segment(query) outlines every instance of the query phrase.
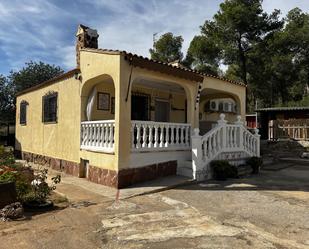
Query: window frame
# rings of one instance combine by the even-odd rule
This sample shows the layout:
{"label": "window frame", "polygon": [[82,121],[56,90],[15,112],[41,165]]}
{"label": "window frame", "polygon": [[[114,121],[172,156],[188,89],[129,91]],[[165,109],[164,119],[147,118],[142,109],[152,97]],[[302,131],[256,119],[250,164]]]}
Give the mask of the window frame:
{"label": "window frame", "polygon": [[[27,125],[27,106],[29,105],[28,102],[23,100],[23,101],[20,102],[19,118],[19,124],[22,125]],[[24,110],[25,113],[22,116],[22,111]],[[24,120],[21,118],[24,117]],[[23,107],[24,109],[22,109]]]}
{"label": "window frame", "polygon": [[[56,92],[50,92],[42,96],[42,122],[45,124],[53,124],[58,122],[58,93]],[[50,119],[51,114],[50,110],[48,110],[49,112],[48,114],[49,118],[47,119],[46,120],[45,107],[45,101],[52,99],[52,98],[56,98],[55,108],[54,117],[56,118],[52,119],[51,118]]]}

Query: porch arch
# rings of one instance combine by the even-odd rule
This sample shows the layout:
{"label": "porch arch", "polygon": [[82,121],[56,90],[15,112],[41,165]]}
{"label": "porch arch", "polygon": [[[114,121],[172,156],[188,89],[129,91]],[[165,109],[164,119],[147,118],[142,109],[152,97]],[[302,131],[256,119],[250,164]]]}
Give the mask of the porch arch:
{"label": "porch arch", "polygon": [[86,150],[100,152],[111,153],[115,153],[115,112],[116,108],[115,93],[115,87],[113,78],[109,75],[103,74],[88,80],[82,85],[80,95],[81,93],[81,149]]}
{"label": "porch arch", "polygon": [[216,125],[218,120],[221,113],[224,113],[227,121],[230,122],[235,122],[237,115],[241,114],[243,110],[241,109],[243,108],[240,97],[233,93],[225,91],[209,88],[204,88],[201,92],[200,96],[199,107],[199,123],[201,134],[205,133],[211,129]]}
{"label": "porch arch", "polygon": [[[115,98],[115,85],[112,76],[106,74],[102,74],[91,79],[83,83],[81,90],[81,121],[102,120],[114,120],[115,118],[116,103]],[[89,108],[89,102],[91,97],[93,97],[92,109],[90,115],[87,119],[87,104]]]}
{"label": "porch arch", "polygon": [[193,100],[192,95],[189,88],[186,84],[176,82],[168,80],[161,80],[147,76],[136,76],[132,81],[131,86],[129,93],[129,100],[131,103],[131,116],[133,119],[134,115],[132,112],[134,107],[132,101],[132,96],[144,96],[149,98],[149,111],[147,119],[150,121],[162,121],[159,117],[156,109],[156,105],[159,102],[165,102],[169,104],[169,119],[162,122],[187,123],[193,123],[195,121],[191,118],[194,105],[192,101]]}

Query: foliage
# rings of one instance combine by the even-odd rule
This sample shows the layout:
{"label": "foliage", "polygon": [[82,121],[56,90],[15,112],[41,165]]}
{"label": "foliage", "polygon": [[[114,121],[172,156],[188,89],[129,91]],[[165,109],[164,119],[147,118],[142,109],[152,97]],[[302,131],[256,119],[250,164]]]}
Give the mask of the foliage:
{"label": "foliage", "polygon": [[52,191],[56,189],[56,184],[60,183],[61,179],[61,175],[57,175],[51,178],[52,183],[50,186],[46,183],[48,171],[47,169],[39,169],[37,173],[33,177],[33,170],[29,167],[25,167],[15,162],[12,152],[8,153],[0,148],[0,182],[15,182],[17,197],[18,200],[23,203],[26,202],[34,202],[41,203],[45,202],[50,195]]}
{"label": "foliage", "polygon": [[252,168],[252,173],[255,174],[259,173],[260,169],[260,168],[263,164],[263,162],[262,158],[258,157],[252,157],[248,159],[246,163]]}
{"label": "foliage", "polygon": [[0,120],[3,121],[10,121],[14,119],[15,108],[14,105],[14,94],[13,90],[9,85],[8,79],[2,75],[0,75]]}
{"label": "foliage", "polygon": [[210,39],[204,35],[198,35],[193,38],[190,44],[186,57],[184,64],[192,68],[201,72],[210,74],[214,75],[218,75],[220,70],[219,69],[220,57],[221,57],[220,53],[220,49],[214,40]]}
{"label": "foliage", "polygon": [[201,33],[213,42],[219,46],[224,64],[230,65],[234,64],[238,66],[239,71],[238,73],[245,84],[248,84],[248,64],[249,54],[253,47],[260,42],[272,32],[276,30],[282,26],[282,22],[278,20],[279,11],[275,11],[269,15],[262,10],[262,0],[229,0],[220,4],[220,9],[214,16],[212,21],[207,20],[201,28]]}
{"label": "foliage", "polygon": [[168,62],[181,61],[183,57],[183,55],[181,51],[183,40],[184,39],[180,36],[174,36],[173,33],[170,32],[163,34],[158,40],[154,42],[154,48],[149,50],[152,59],[164,62]]}
{"label": "foliage", "polygon": [[215,160],[210,163],[210,166],[213,172],[213,175],[214,179],[219,180],[225,180],[228,178],[235,178],[238,176],[237,169],[235,166],[231,165],[228,161],[224,160]]}
{"label": "foliage", "polygon": [[58,66],[42,63],[44,62],[37,62],[31,61],[24,64],[27,65],[17,72],[11,71],[9,76],[8,77],[11,86],[14,88],[15,92],[18,92],[41,83],[57,76],[63,73],[63,70]]}
{"label": "foliage", "polygon": [[31,184],[31,189],[24,197],[24,202],[29,202],[42,203],[46,202],[47,199],[50,195],[52,191],[56,189],[56,184],[60,183],[61,180],[61,176],[59,175],[56,176],[51,178],[52,183],[50,187],[47,183],[46,183],[48,171],[47,169],[42,169],[35,175],[34,179]]}
{"label": "foliage", "polygon": [[31,87],[55,77],[63,73],[63,70],[58,66],[47,64],[48,63],[30,61],[30,62],[25,63],[25,67],[18,71],[11,71],[7,78],[0,74],[0,121],[8,121],[12,122],[15,121],[15,97],[16,93],[21,91],[27,88]]}

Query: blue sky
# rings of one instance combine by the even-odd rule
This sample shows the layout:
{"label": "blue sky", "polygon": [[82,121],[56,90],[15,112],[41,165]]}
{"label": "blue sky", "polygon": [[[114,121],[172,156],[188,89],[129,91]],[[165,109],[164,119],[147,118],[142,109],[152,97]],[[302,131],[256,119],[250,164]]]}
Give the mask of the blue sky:
{"label": "blue sky", "polygon": [[[75,67],[75,35],[78,24],[81,23],[90,27],[97,29],[100,35],[99,40],[99,48],[105,48],[125,50],[146,56],[150,55],[148,51],[152,44],[152,35],[156,32],[164,33],[170,31],[177,35],[182,35],[184,39],[183,50],[186,51],[194,35],[199,33],[199,26],[203,24],[206,19],[211,19],[219,8],[220,0],[142,0],[65,0],[0,0],[0,74],[7,75],[11,69],[18,70],[28,61],[32,60],[36,61],[40,60],[44,62],[61,66],[65,71]],[[276,8],[281,9],[283,14],[295,7],[300,7],[304,12],[309,12],[309,0],[264,0],[263,5],[265,11],[270,12]]]}

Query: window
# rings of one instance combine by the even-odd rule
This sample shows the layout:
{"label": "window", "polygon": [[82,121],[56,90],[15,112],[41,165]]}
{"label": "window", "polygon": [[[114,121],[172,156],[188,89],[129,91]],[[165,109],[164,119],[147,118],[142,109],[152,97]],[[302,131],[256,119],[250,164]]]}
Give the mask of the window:
{"label": "window", "polygon": [[20,104],[20,124],[25,125],[26,125],[27,121],[27,107],[28,103],[26,101],[22,101]]}
{"label": "window", "polygon": [[43,121],[44,123],[53,122],[57,122],[57,98],[58,94],[53,92],[51,93],[46,94],[48,95],[43,96],[42,100],[43,108],[43,116],[42,114]]}

